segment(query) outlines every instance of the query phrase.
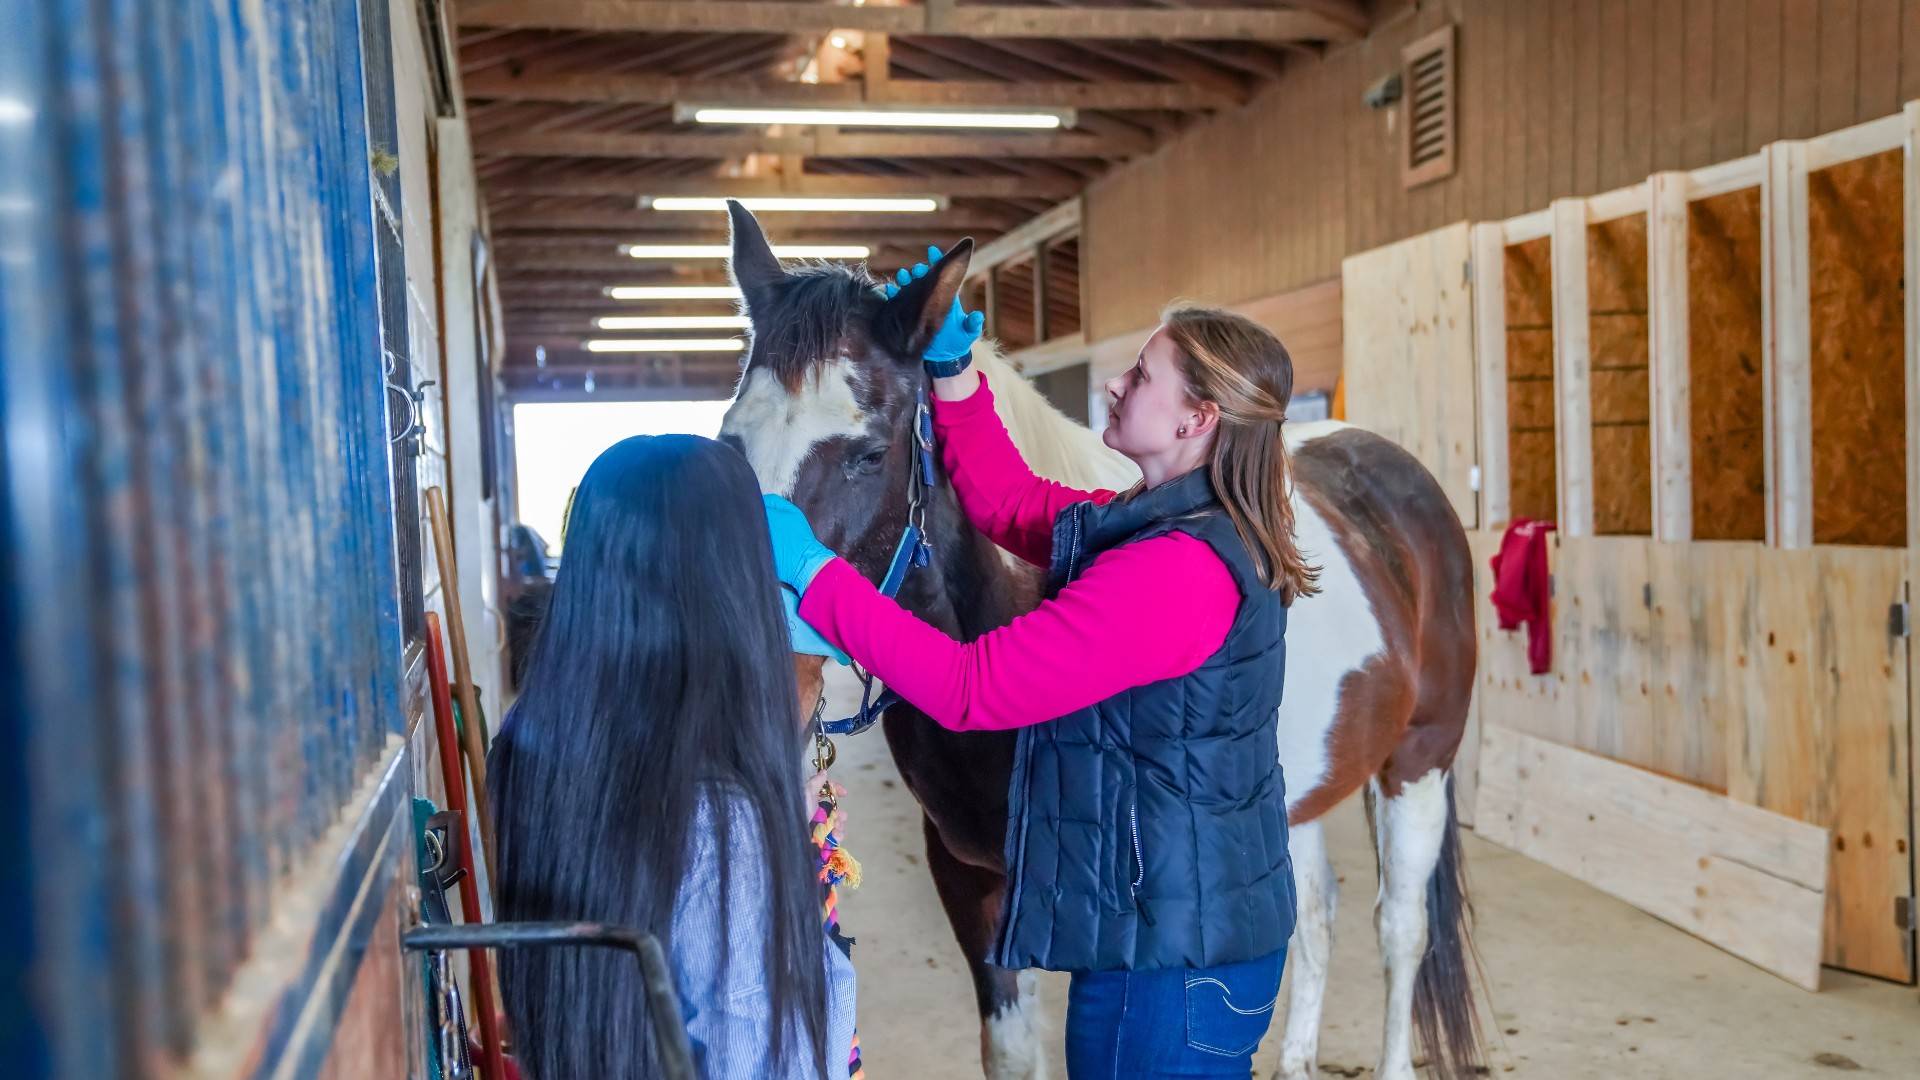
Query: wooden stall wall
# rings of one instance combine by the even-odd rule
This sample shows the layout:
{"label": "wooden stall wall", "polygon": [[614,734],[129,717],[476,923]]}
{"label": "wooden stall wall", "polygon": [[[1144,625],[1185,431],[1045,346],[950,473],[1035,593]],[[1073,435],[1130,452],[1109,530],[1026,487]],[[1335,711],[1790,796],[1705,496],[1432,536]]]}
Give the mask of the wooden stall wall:
{"label": "wooden stall wall", "polygon": [[1463,223],[1347,259],[1342,268],[1347,419],[1398,443],[1426,465],[1440,482],[1466,528],[1476,525],[1477,509],[1473,472],[1477,460],[1475,359],[1470,289],[1469,226]]}
{"label": "wooden stall wall", "polygon": [[[1559,363],[1550,405],[1562,418],[1591,416],[1592,529],[1566,532],[1551,543],[1553,672],[1528,675],[1522,636],[1495,630],[1483,596],[1477,707],[1485,736],[1479,820],[1522,849],[1575,872],[1603,876],[1619,870],[1564,847],[1608,842],[1565,818],[1553,843],[1513,831],[1533,813],[1494,742],[1529,737],[1825,830],[1828,870],[1818,904],[1820,959],[1831,966],[1911,983],[1915,979],[1914,934],[1894,921],[1895,904],[1913,895],[1915,807],[1911,790],[1913,679],[1907,615],[1916,550],[1908,545],[1909,461],[1920,345],[1903,279],[1920,250],[1907,216],[1920,196],[1920,178],[1897,145],[1920,130],[1920,105],[1907,115],[1809,140],[1770,145],[1762,154],[1586,200],[1559,199],[1551,210],[1554,325],[1539,331],[1522,246],[1501,239],[1538,235],[1540,213],[1477,228],[1477,250],[1504,258],[1500,304],[1480,303],[1481,402],[1505,405],[1515,431],[1527,407],[1511,392],[1531,334],[1544,332]],[[1751,934],[1702,924],[1700,934],[1808,986],[1797,960],[1766,956]],[[1498,549],[1498,520],[1472,538],[1480,561]],[[1513,516],[1522,514],[1524,457],[1514,451]],[[1563,501],[1568,487],[1564,423],[1557,433]],[[1660,481],[1678,502],[1644,501]],[[1787,499],[1768,489],[1801,478]],[[1619,214],[1635,198],[1648,213]],[[1610,427],[1633,433],[1609,444]],[[1649,911],[1672,898],[1648,895]]]}
{"label": "wooden stall wall", "polygon": [[[1662,2],[1655,0],[1426,0],[1412,13],[1385,17],[1368,38],[1317,57],[1303,55],[1250,105],[1200,124],[1153,156],[1117,170],[1089,190],[1085,210],[1086,249],[1099,253],[1084,270],[1085,323],[1089,342],[1150,325],[1160,306],[1175,295],[1228,304],[1335,276],[1344,257],[1462,220],[1495,220],[1547,206],[1556,197],[1611,191],[1662,170],[1689,169],[1742,156],[1775,139],[1806,137],[1891,113],[1920,93],[1920,4],[1754,0],[1750,3]],[[1401,47],[1451,20],[1458,24],[1458,169],[1452,177],[1406,191],[1399,173],[1399,117],[1361,104],[1364,88],[1398,67]]]}

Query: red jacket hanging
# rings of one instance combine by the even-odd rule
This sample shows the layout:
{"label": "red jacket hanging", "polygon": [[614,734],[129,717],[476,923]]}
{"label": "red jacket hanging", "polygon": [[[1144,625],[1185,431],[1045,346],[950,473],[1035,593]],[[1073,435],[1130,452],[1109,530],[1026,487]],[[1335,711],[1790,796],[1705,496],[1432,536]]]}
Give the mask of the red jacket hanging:
{"label": "red jacket hanging", "polygon": [[1501,630],[1514,630],[1524,623],[1528,631],[1528,655],[1532,674],[1542,674],[1551,670],[1552,640],[1550,611],[1551,585],[1548,567],[1547,537],[1556,527],[1550,522],[1516,519],[1509,526],[1491,563],[1494,581],[1491,597]]}

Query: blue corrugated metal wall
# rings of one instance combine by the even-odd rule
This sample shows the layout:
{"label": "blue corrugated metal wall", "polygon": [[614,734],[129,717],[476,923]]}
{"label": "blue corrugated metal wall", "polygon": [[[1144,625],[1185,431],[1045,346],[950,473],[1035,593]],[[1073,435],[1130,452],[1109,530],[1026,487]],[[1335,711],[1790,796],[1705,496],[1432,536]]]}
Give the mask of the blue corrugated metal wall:
{"label": "blue corrugated metal wall", "polygon": [[[335,821],[400,719],[401,638],[371,181],[369,131],[360,16],[353,0],[156,3],[140,0],[0,0],[0,497],[5,553],[0,569],[0,858],[0,1058],[8,1075],[133,1076],[191,1052],[197,1023],[218,1001],[294,862]],[[389,69],[367,74],[390,125]]]}

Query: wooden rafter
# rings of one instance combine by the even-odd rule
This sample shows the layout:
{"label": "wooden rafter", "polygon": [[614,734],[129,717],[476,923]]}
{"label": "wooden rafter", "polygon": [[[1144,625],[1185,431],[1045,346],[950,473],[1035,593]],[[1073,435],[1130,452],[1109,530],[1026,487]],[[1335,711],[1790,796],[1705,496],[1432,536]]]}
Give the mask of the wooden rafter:
{"label": "wooden rafter", "polygon": [[670,104],[679,102],[720,103],[742,106],[810,108],[883,104],[960,109],[1051,108],[1114,110],[1211,110],[1234,106],[1241,99],[1218,89],[1177,82],[1126,81],[1114,82],[1001,82],[981,80],[939,81],[924,79],[888,79],[884,92],[876,95],[860,83],[813,84],[752,79],[728,79],[655,75],[523,74],[488,73],[466,77],[464,88],[470,99],[570,103]]}
{"label": "wooden rafter", "polygon": [[[822,213],[794,214],[762,213],[757,215],[770,232],[795,233],[796,227],[817,232],[839,230],[839,235],[858,230],[878,233],[892,223],[917,230],[992,228],[1000,231],[1012,225],[999,214],[973,209],[952,209],[913,216],[910,223],[898,214]],[[494,217],[496,228],[569,228],[619,230],[651,236],[662,233],[681,235],[697,230],[702,216],[711,221],[722,218],[718,211],[711,215],[630,211],[568,209],[535,209]]]}
{"label": "wooden rafter", "polygon": [[1362,32],[1351,21],[1314,10],[1230,8],[1135,9],[1048,7],[1002,4],[846,7],[747,0],[713,4],[698,0],[472,0],[459,6],[458,19],[461,27],[627,32],[736,32],[822,34],[839,29],[891,34],[965,37],[1253,40],[1283,43],[1354,40]]}
{"label": "wooden rafter", "polygon": [[500,179],[486,185],[490,195],[522,194],[556,196],[690,196],[699,197],[798,196],[935,196],[1059,200],[1077,193],[1083,185],[1077,179],[1065,177],[871,176],[777,175],[744,179],[710,178],[658,178],[594,175],[534,170],[522,176]]}
{"label": "wooden rafter", "polygon": [[807,157],[894,158],[931,157],[955,158],[993,157],[1127,158],[1151,151],[1152,139],[1074,134],[1017,134],[939,135],[851,134],[824,131],[811,135],[641,133],[627,134],[552,132],[495,135],[477,141],[476,156],[647,158],[682,158],[715,161],[754,154],[800,155]]}

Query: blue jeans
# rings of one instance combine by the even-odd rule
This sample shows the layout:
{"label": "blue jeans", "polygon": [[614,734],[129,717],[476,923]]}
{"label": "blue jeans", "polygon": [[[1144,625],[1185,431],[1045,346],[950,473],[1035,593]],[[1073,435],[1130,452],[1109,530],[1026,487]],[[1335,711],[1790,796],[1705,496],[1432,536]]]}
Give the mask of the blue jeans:
{"label": "blue jeans", "polygon": [[1075,973],[1071,979],[1065,1038],[1069,1080],[1117,1080],[1152,1077],[1251,1077],[1251,1060],[1273,1017],[1285,959],[1285,949],[1262,958],[1207,968]]}

